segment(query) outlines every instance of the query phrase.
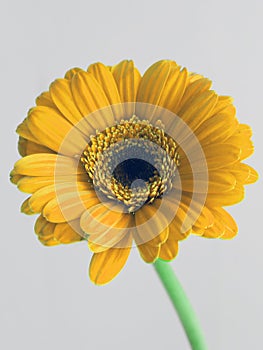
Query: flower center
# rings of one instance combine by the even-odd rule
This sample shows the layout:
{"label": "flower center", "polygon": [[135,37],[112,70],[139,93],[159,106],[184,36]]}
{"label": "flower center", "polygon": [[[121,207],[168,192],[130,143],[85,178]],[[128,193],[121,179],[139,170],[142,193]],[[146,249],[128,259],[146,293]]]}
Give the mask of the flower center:
{"label": "flower center", "polygon": [[144,120],[140,121],[135,115],[130,120],[122,121],[91,137],[90,141],[83,153],[81,160],[91,181],[93,182],[94,188],[111,200],[114,199],[123,203],[128,212],[133,213],[146,203],[152,203],[155,199],[160,197],[171,189],[175,175],[176,169],[179,165],[179,156],[176,143],[172,138],[166,135],[162,126],[153,126],[149,122]]}
{"label": "flower center", "polygon": [[117,165],[113,172],[113,176],[117,182],[121,183],[124,187],[128,187],[130,188],[134,181],[138,180],[142,180],[146,182],[155,175],[158,174],[159,176],[157,169],[153,165],[142,159],[134,158],[125,160]]}

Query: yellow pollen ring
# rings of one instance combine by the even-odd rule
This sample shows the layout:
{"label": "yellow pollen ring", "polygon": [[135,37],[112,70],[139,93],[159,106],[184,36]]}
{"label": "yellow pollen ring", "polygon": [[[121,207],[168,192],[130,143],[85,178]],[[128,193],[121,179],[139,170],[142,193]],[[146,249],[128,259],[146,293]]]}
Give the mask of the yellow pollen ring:
{"label": "yellow pollen ring", "polygon": [[[151,125],[147,120],[140,120],[134,115],[130,120],[123,120],[118,124],[106,128],[103,132],[99,132],[94,136],[92,136],[80,159],[89,177],[93,183],[95,189],[97,189],[109,199],[121,201],[130,213],[134,212],[146,203],[150,204],[157,198],[159,198],[171,189],[176,170],[179,165],[179,155],[177,151],[177,144],[172,138],[165,134],[163,127]],[[135,169],[130,170],[133,174],[132,181],[130,172],[125,172],[124,167],[125,162],[134,168],[139,165],[143,167],[146,177],[139,181],[140,177],[134,176]],[[119,171],[115,171],[118,167]]]}

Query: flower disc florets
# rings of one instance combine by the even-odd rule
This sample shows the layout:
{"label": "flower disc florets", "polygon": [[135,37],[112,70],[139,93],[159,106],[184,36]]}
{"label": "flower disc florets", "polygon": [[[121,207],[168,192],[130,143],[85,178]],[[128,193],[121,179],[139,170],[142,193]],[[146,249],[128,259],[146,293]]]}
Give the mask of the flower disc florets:
{"label": "flower disc florets", "polygon": [[176,143],[171,137],[165,134],[164,129],[162,125],[154,126],[145,120],[141,121],[135,115],[127,121],[122,120],[117,124],[107,128],[104,132],[99,132],[93,137],[83,153],[81,160],[95,188],[105,195],[110,199],[115,199],[122,202],[125,206],[127,211],[132,213],[139,209],[145,202],[149,204],[169,191],[172,187],[172,183],[176,173],[176,169],[179,165],[179,156]]}

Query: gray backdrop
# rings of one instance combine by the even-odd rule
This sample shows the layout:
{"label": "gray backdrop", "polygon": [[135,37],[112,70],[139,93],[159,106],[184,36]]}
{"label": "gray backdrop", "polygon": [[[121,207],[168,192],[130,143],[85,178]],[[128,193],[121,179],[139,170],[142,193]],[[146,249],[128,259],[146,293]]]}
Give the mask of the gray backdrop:
{"label": "gray backdrop", "polygon": [[[1,209],[1,272],[0,325],[1,329],[0,348],[5,350],[26,349],[113,349],[189,349],[188,344],[177,317],[152,267],[141,260],[137,251],[133,250],[125,268],[113,282],[103,287],[96,287],[88,280],[87,271],[91,255],[85,243],[47,248],[39,244],[33,232],[34,218],[19,213],[20,202],[27,197],[8,182],[8,173],[19,156],[16,149],[17,137],[15,130],[38,94],[46,89],[52,80],[63,75],[66,70],[74,66],[86,67],[96,61],[113,64],[125,58],[133,59],[142,72],[153,62],[162,58],[173,59],[192,70],[210,77],[214,82],[214,88],[218,93],[233,95],[237,107],[239,120],[253,126],[256,153],[248,162],[262,173],[262,19],[263,9],[261,0],[181,1],[71,1],[16,1],[2,1],[0,26],[1,44]],[[262,180],[248,187],[246,200],[230,210],[241,228],[238,237],[232,241],[209,240],[193,237],[182,243],[179,256],[172,264],[193,303],[201,321],[210,350],[262,349],[262,297],[263,293],[262,270]]]}

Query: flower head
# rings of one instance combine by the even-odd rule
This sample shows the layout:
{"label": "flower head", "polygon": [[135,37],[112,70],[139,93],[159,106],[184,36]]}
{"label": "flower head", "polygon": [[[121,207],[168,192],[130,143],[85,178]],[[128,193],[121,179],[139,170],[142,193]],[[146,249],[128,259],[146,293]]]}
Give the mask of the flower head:
{"label": "flower head", "polygon": [[35,231],[43,245],[51,246],[86,240],[94,254],[90,264],[90,277],[96,284],[105,284],[115,277],[123,267],[135,242],[143,259],[151,264],[158,258],[168,261],[174,259],[178,251],[178,242],[193,234],[209,238],[231,239],[238,233],[236,223],[223,207],[242,201],[244,194],[244,185],[256,181],[257,173],[242,161],[253,153],[250,126],[238,123],[231,97],[218,95],[211,89],[211,82],[203,76],[189,72],[172,61],[164,60],[156,63],[149,68],[142,77],[131,61],[124,61],[112,67],[97,63],[90,66],[87,71],[77,68],[69,70],[63,79],[57,79],[50,86],[49,91],[42,93],[36,100],[36,107],[31,108],[24,122],[18,126],[20,159],[11,173],[11,179],[21,191],[30,193],[30,197],[25,200],[21,209],[25,214],[40,214],[35,225]]}

